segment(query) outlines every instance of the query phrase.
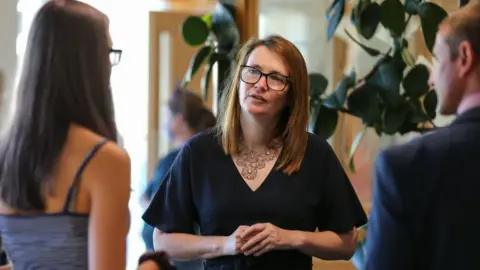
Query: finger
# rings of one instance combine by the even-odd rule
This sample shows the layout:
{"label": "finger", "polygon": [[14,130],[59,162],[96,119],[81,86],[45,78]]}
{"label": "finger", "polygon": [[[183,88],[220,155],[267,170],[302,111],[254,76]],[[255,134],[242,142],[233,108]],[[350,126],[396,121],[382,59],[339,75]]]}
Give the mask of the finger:
{"label": "finger", "polygon": [[243,225],[239,226],[238,229],[239,231],[243,231],[247,229],[248,227],[249,229],[249,226]]}
{"label": "finger", "polygon": [[241,238],[249,238],[262,231],[265,229],[265,225],[261,224],[256,224],[249,227],[241,234]]}
{"label": "finger", "polygon": [[270,245],[270,238],[268,237],[262,241],[258,244],[252,247],[251,249],[247,250],[244,251],[244,254],[248,256],[256,253],[260,251]]}
{"label": "finger", "polygon": [[241,247],[242,251],[248,250],[252,248],[254,246],[266,239],[269,235],[269,233],[265,231],[262,232],[256,235],[250,239]]}
{"label": "finger", "polygon": [[273,246],[270,244],[266,246],[266,247],[255,253],[254,252],[254,256],[258,257],[259,256],[260,256],[273,249]]}

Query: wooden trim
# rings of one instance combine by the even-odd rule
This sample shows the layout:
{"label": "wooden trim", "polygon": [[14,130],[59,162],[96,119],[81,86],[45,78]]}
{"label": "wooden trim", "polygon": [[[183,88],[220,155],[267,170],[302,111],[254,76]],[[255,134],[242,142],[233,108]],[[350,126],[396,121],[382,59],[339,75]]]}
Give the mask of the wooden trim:
{"label": "wooden trim", "polygon": [[[339,113],[337,127],[333,135],[333,148],[346,171],[349,175],[348,163],[349,159],[349,146],[353,139],[353,135],[352,121],[350,116],[343,113]],[[347,67],[349,64],[349,60],[350,49],[349,42],[341,37],[334,36],[333,41],[333,52],[334,58],[332,62],[333,66],[333,82],[338,83],[341,78],[348,72]],[[335,84],[334,87],[332,91],[334,91],[336,86]]]}
{"label": "wooden trim", "polygon": [[[200,15],[212,11],[217,4],[216,0],[187,0],[185,1],[172,1],[162,6],[158,5],[156,9],[150,10],[149,17],[149,53],[148,57],[149,73],[148,97],[147,158],[147,179],[151,179],[160,156],[168,151],[169,146],[161,132],[161,109],[166,98],[171,94],[166,92],[171,90],[177,80],[181,79],[190,62],[191,58],[199,48],[188,46],[182,39],[179,26],[186,17],[193,14]],[[170,42],[168,46],[171,51],[169,52],[168,61],[160,59],[166,55],[160,55],[162,52],[160,46],[162,46],[160,38],[162,33],[168,34]],[[195,75],[190,84],[191,89],[200,91],[201,71]],[[164,72],[169,72],[168,87],[163,79]],[[168,67],[161,66],[168,62]]]}
{"label": "wooden trim", "polygon": [[157,18],[159,18],[155,12],[150,12],[149,17],[149,26],[150,30],[149,37],[149,81],[148,110],[148,145],[147,176],[150,179],[155,169],[158,157],[158,149],[159,141],[158,143],[159,123],[159,69],[159,31]]}
{"label": "wooden trim", "polygon": [[240,41],[242,44],[252,37],[258,37],[259,5],[259,0],[237,0],[235,5],[236,9],[236,15],[235,13],[237,23],[239,27],[240,33]]}

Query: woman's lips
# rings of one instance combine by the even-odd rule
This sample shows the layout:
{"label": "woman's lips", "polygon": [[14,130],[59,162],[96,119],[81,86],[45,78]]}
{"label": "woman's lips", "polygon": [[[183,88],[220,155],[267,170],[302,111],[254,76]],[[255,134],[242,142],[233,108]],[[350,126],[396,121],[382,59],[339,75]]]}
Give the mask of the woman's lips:
{"label": "woman's lips", "polygon": [[263,102],[267,102],[267,100],[262,97],[262,96],[254,94],[248,96],[252,98],[255,100]]}

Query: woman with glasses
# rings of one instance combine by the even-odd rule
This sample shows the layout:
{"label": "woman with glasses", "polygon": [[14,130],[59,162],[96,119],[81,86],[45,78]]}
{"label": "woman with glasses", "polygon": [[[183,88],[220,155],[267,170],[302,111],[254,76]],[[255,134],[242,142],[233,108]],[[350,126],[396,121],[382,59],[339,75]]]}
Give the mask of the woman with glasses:
{"label": "woman with glasses", "polygon": [[[108,29],[108,17],[86,4],[72,0],[57,0],[47,2],[37,13],[32,23],[13,116],[0,140],[0,238],[15,270],[37,269],[94,270],[126,270],[127,235],[130,221],[128,204],[130,196],[130,162],[128,154],[116,144],[117,136],[110,85],[111,65],[119,63],[121,52],[113,49]],[[153,253],[141,268],[158,269],[156,261],[160,261]]]}
{"label": "woman with glasses", "polygon": [[[349,180],[330,145],[324,140],[307,132],[309,113],[309,85],[306,65],[300,52],[293,44],[279,36],[270,36],[263,39],[254,39],[246,43],[239,53],[238,64],[234,71],[224,99],[225,103],[223,110],[219,115],[218,128],[195,136],[184,145],[143,217],[146,222],[157,228],[153,235],[156,249],[165,251],[174,259],[206,259],[204,269],[290,269],[301,270],[312,269],[312,256],[329,260],[348,260],[353,254],[356,243],[356,228],[366,223],[366,216]],[[201,236],[194,235],[196,223],[200,229]]]}

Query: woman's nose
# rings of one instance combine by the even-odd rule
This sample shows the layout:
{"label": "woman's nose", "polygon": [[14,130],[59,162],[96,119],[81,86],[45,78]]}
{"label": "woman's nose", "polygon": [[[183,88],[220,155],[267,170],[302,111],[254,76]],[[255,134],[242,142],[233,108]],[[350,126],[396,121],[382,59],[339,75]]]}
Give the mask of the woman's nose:
{"label": "woman's nose", "polygon": [[258,88],[262,87],[261,88],[266,90],[267,89],[268,89],[267,79],[266,76],[261,76],[261,77],[257,83],[254,85]]}

